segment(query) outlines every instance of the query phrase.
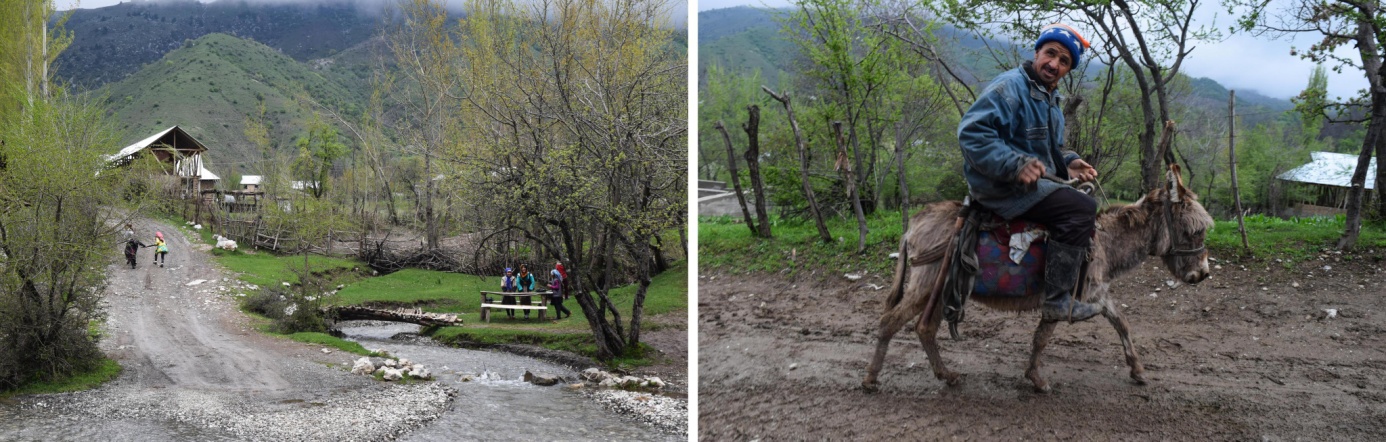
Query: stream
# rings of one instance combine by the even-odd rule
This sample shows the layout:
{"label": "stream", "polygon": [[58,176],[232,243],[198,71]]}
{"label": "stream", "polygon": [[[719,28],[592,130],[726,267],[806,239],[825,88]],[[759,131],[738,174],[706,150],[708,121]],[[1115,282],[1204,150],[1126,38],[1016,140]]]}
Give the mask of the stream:
{"label": "stream", "polygon": [[[425,364],[434,374],[437,383],[457,390],[458,394],[440,417],[398,437],[402,441],[580,440],[626,441],[674,441],[685,440],[630,417],[614,413],[581,393],[562,386],[541,387],[522,381],[524,371],[552,374],[575,380],[578,374],[566,367],[537,359],[508,353],[451,348],[417,336],[418,325],[392,323],[362,323],[356,326],[340,328],[348,338],[370,349],[384,349],[392,355]],[[21,411],[16,407],[20,402],[51,403],[55,400],[46,398],[0,399],[0,441],[106,440],[113,441],[180,440],[237,440],[219,429],[156,418],[82,416],[33,410]],[[467,382],[460,381],[461,374],[472,374],[474,379]],[[149,404],[131,404],[132,407],[145,407]]]}
{"label": "stream", "polygon": [[[442,346],[429,339],[416,337],[419,325],[387,323],[383,325],[340,327],[348,339],[359,342],[368,349],[384,349],[394,356],[425,364],[434,373],[436,381],[459,391],[451,408],[438,419],[400,438],[404,441],[521,440],[675,441],[686,439],[666,434],[633,418],[615,414],[578,392],[559,386],[542,387],[523,382],[524,371],[557,375],[576,383],[577,373],[566,367],[537,359],[500,352],[461,349]],[[476,378],[468,382],[459,382],[460,373],[472,374]]]}

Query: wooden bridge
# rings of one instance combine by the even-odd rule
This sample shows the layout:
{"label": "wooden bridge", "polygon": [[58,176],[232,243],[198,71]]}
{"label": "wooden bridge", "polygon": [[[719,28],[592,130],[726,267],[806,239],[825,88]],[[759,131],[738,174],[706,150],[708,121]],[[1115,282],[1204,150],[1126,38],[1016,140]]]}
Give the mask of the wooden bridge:
{"label": "wooden bridge", "polygon": [[339,306],[324,309],[327,314],[340,320],[374,320],[411,323],[426,326],[460,326],[464,322],[455,314],[449,314],[425,312],[420,309],[397,309],[393,310],[375,309],[357,306]]}

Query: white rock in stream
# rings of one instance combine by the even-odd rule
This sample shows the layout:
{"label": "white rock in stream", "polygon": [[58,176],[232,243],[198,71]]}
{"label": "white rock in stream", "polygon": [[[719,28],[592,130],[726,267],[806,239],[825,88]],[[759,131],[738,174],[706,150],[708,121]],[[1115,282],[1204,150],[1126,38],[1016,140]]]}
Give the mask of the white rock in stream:
{"label": "white rock in stream", "polygon": [[400,369],[390,368],[385,368],[383,378],[388,381],[392,381],[399,380],[403,378],[403,374]]}
{"label": "white rock in stream", "polygon": [[362,357],[354,362],[351,372],[354,374],[369,375],[375,371],[375,366],[373,365],[368,357]]}
{"label": "white rock in stream", "polygon": [[423,364],[417,364],[410,366],[408,373],[410,377],[418,379],[432,379],[432,375],[430,371],[425,368]]}

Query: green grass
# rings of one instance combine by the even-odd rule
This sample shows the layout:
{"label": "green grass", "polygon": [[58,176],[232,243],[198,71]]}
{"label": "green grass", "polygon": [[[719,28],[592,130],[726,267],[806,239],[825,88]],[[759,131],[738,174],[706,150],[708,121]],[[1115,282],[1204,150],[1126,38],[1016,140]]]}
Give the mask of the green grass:
{"label": "green grass", "polygon": [[[1335,248],[1344,231],[1345,217],[1317,217],[1284,219],[1260,215],[1252,215],[1245,218],[1247,237],[1252,256],[1263,258],[1274,258],[1293,261],[1299,261],[1317,256],[1322,250]],[[1207,245],[1214,254],[1244,255],[1238,221],[1234,220],[1218,221],[1208,237]],[[1378,255],[1386,247],[1386,228],[1380,225],[1367,224],[1362,227],[1355,247],[1360,250],[1375,250]]]}
{"label": "green grass", "polygon": [[[574,312],[573,317],[554,322],[537,320],[537,314],[526,320],[522,314],[511,320],[498,311],[490,323],[479,322],[480,290],[498,290],[499,278],[417,269],[406,269],[393,273],[351,282],[330,301],[338,305],[416,306],[429,311],[455,313],[464,321],[464,326],[439,328],[425,331],[435,339],[449,345],[486,345],[510,343],[528,344],[590,356],[596,355],[596,346],[578,303],[570,298],[564,305]],[[259,285],[278,284],[282,281],[298,282],[289,268],[301,265],[301,256],[276,256],[272,254],[214,251],[218,261],[232,270],[241,273],[240,279]],[[644,302],[646,316],[687,310],[688,305],[687,262],[677,262],[672,269],[653,277]],[[358,354],[369,354],[357,344],[319,333],[298,333],[288,337],[299,341],[330,346]],[[621,310],[623,320],[629,321],[636,285],[615,288],[611,293],[612,300]],[[325,269],[348,270],[360,265],[354,261],[312,256],[313,267],[317,272]],[[646,365],[653,362],[646,355],[648,348],[643,346],[613,361],[618,366]],[[268,319],[257,318],[265,322],[261,330],[267,330]],[[647,330],[659,325],[646,322]]]}
{"label": "green grass", "polygon": [[[299,282],[298,276],[291,270],[295,268],[301,268],[303,264],[303,257],[298,255],[288,256],[278,256],[267,252],[249,253],[242,251],[230,252],[214,248],[213,255],[217,256],[217,261],[230,270],[240,274],[239,279],[249,283],[265,286],[287,282],[294,284]],[[308,259],[310,268],[315,272],[337,274],[350,273],[355,269],[362,269],[364,265],[356,261],[348,259],[310,255]]]}
{"label": "green grass", "polygon": [[379,355],[366,349],[356,342],[334,337],[325,333],[307,332],[289,334],[287,337],[295,341],[326,346],[336,348],[343,351],[365,356],[377,356]]}
{"label": "green grass", "polygon": [[[685,261],[676,264],[668,270],[651,278],[651,284],[647,291],[644,303],[644,314],[649,316],[678,311],[686,311],[688,299],[687,284],[688,269]],[[634,285],[629,285],[611,290],[609,294],[614,304],[624,312],[630,312],[638,287]],[[568,301],[565,305],[571,304],[576,305],[576,301]]]}
{"label": "green grass", "polygon": [[[702,217],[698,223],[700,268],[737,273],[795,272],[817,270],[840,272],[866,270],[883,274],[893,274],[893,261],[885,257],[897,250],[901,229],[899,211],[881,211],[868,218],[869,235],[866,254],[855,255],[856,222],[849,219],[828,219],[827,225],[834,238],[842,237],[842,241],[822,243],[812,222],[782,220],[772,217],[772,240],[752,237],[746,225],[731,217]],[[1344,230],[1344,217],[1283,219],[1254,214],[1246,218],[1248,240],[1253,256],[1260,259],[1279,259],[1288,263],[1315,257],[1325,249],[1333,249]],[[1219,221],[1207,238],[1207,247],[1215,257],[1244,255],[1236,219]],[[1386,226],[1369,224],[1364,225],[1356,245],[1358,250],[1371,251],[1380,257],[1386,250]]]}
{"label": "green grass", "polygon": [[754,238],[746,225],[731,217],[701,217],[698,225],[700,268],[738,273],[797,272],[822,268],[847,271],[893,272],[893,261],[886,256],[897,250],[902,228],[899,211],[879,211],[867,218],[868,223],[867,247],[863,254],[856,254],[857,225],[854,219],[828,218],[826,224],[834,240],[826,244],[820,240],[815,224],[811,221],[785,220],[771,216],[773,239]]}
{"label": "green grass", "polygon": [[4,392],[0,392],[0,397],[10,397],[18,395],[59,393],[86,390],[97,387],[104,383],[114,379],[121,373],[122,367],[114,360],[107,358],[103,358],[96,368],[86,373],[80,373],[66,379],[47,382],[36,382],[27,384],[16,390]]}
{"label": "green grass", "polygon": [[352,284],[340,291],[334,302],[344,305],[355,305],[369,303],[402,304],[424,304],[430,306],[429,310],[457,313],[465,311],[475,312],[480,303],[480,290],[494,291],[499,289],[499,277],[484,277],[457,273],[415,269],[406,269],[386,275],[372,278]]}
{"label": "green grass", "polygon": [[[467,313],[462,316],[467,325],[459,327],[443,327],[427,331],[432,338],[449,345],[488,345],[514,343],[528,344],[595,357],[597,351],[590,329],[576,300],[568,299],[564,305],[573,311],[573,316],[554,323],[546,321],[515,319],[507,319],[503,312],[495,312],[490,323],[480,322],[475,312],[479,308],[480,298],[476,290],[483,289],[491,290],[498,278],[492,278],[481,285],[462,293],[459,302]],[[646,317],[663,313],[686,311],[688,303],[687,278],[687,262],[678,262],[673,268],[652,278],[644,303]],[[440,287],[449,287],[445,278],[448,273],[424,271],[402,276],[381,285],[397,292],[371,290],[360,293],[380,293],[379,297],[360,301],[369,302],[400,298],[398,291],[416,290],[424,292]],[[630,320],[630,310],[637,287],[633,285],[614,289],[611,293],[612,301],[621,311],[623,320]],[[638,366],[653,363],[646,355],[648,347],[642,347],[612,361],[612,366]],[[363,285],[390,278],[393,274],[356,284]],[[473,281],[481,278],[462,275],[462,281]],[[346,299],[349,288],[340,292],[342,302]],[[649,329],[658,326],[646,321],[643,326]],[[444,290],[444,295],[456,293],[456,290]],[[360,299],[361,294],[354,294],[352,299]],[[418,286],[409,286],[410,281]]]}

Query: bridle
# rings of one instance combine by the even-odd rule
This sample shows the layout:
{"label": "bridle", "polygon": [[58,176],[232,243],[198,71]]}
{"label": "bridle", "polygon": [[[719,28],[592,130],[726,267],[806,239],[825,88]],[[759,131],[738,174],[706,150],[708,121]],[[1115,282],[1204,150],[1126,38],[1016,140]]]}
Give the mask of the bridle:
{"label": "bridle", "polygon": [[[1199,243],[1196,248],[1182,247],[1183,245],[1177,243],[1179,237],[1174,234],[1172,203],[1179,202],[1177,184],[1171,176],[1168,192],[1168,197],[1163,200],[1162,204],[1165,232],[1169,240],[1169,247],[1166,252],[1158,255],[1162,257],[1178,257],[1202,255],[1206,250],[1206,241]],[[1153,237],[1149,244],[1152,250],[1148,251],[1150,255],[1156,255],[1154,248],[1157,242]],[[1156,232],[1152,229],[1152,236]]]}

